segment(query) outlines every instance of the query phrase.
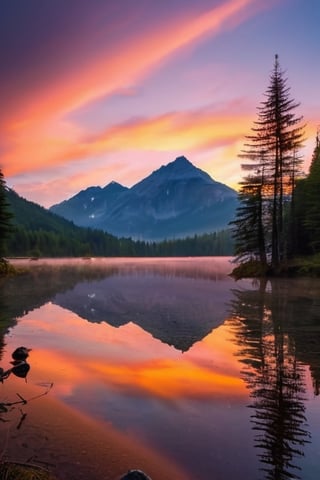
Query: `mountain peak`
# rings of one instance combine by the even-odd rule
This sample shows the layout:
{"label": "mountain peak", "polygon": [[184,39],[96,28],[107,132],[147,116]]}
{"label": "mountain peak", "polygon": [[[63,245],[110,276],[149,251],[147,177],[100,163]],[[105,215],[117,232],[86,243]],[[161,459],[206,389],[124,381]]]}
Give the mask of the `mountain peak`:
{"label": "mountain peak", "polygon": [[195,169],[194,165],[184,156],[179,156],[173,161],[167,164],[165,167],[170,168],[174,167],[172,168],[186,169],[186,168],[190,169],[190,167],[193,169]]}
{"label": "mountain peak", "polygon": [[118,192],[127,190],[127,187],[125,187],[119,183],[115,181],[112,181],[106,185],[103,189],[105,191],[114,191],[112,192],[120,191]]}
{"label": "mountain peak", "polygon": [[173,161],[161,167],[158,171],[153,172],[152,176],[156,175],[162,177],[164,177],[169,180],[180,180],[201,179],[206,182],[212,183],[215,182],[207,173],[195,166],[184,156],[179,156]]}
{"label": "mountain peak", "polygon": [[170,163],[174,163],[185,164],[192,165],[190,161],[184,156],[180,156],[178,157],[172,162]]}

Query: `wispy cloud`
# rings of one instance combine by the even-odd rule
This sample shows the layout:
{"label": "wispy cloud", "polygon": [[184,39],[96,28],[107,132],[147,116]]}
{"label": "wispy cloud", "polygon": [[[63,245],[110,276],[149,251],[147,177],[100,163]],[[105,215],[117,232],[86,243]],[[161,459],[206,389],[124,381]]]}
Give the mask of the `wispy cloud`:
{"label": "wispy cloud", "polygon": [[[5,112],[5,121],[3,128],[6,138],[6,151],[2,159],[2,165],[8,175],[77,158],[69,152],[78,151],[79,155],[92,154],[92,148],[101,153],[103,148],[110,149],[118,147],[123,139],[122,149],[133,143],[135,148],[150,148],[159,137],[159,131],[164,135],[170,133],[168,129],[174,127],[181,142],[182,128],[177,124],[183,116],[153,119],[135,126],[136,141],[132,136],[127,140],[122,136],[125,127],[114,127],[115,140],[106,137],[92,143],[90,149],[88,143],[83,144],[82,140],[83,136],[74,125],[67,125],[64,119],[66,114],[88,102],[115,92],[133,93],[126,86],[133,84],[147,75],[178,50],[190,46],[207,35],[215,36],[226,29],[234,27],[254,12],[258,4],[257,0],[229,0],[204,13],[194,16],[173,17],[171,21],[165,25],[157,24],[146,39],[145,32],[138,32],[135,37],[121,42],[121,51],[115,46],[106,45],[105,50],[98,58],[85,57],[79,66],[70,68],[64,66],[59,79],[54,84],[48,79],[39,90],[30,92],[22,96],[18,107],[14,110]],[[197,143],[195,138],[196,128],[189,123],[188,128],[192,138],[189,143],[192,149]],[[167,138],[161,137],[161,143],[167,147],[176,143],[172,134]],[[202,134],[198,128],[199,139],[198,146],[206,135],[202,125]],[[133,131],[132,127],[127,127],[127,134]],[[185,131],[188,122],[184,126]]]}
{"label": "wispy cloud", "polygon": [[112,127],[97,135],[79,143],[70,150],[65,152],[65,160],[84,157],[88,155],[97,155],[113,151],[137,150],[172,151],[170,150],[196,151],[213,146],[229,144],[243,136],[247,130],[251,117],[243,112],[236,112],[227,106],[224,111],[217,111],[206,108],[183,112],[172,112],[151,118],[136,119]]}
{"label": "wispy cloud", "polygon": [[194,152],[213,147],[230,145],[245,135],[248,130],[251,119],[250,114],[228,105],[222,110],[211,109],[207,107],[191,111],[169,112],[165,114],[148,118],[134,119],[111,127],[93,136],[86,134],[72,125],[65,123],[58,130],[56,125],[49,130],[42,129],[38,137],[36,129],[30,137],[25,136],[22,143],[16,146],[17,160],[6,168],[9,175],[16,175],[21,172],[43,170],[72,161],[84,160],[88,157],[100,157],[112,152],[123,152],[132,150],[149,151],[171,151]]}

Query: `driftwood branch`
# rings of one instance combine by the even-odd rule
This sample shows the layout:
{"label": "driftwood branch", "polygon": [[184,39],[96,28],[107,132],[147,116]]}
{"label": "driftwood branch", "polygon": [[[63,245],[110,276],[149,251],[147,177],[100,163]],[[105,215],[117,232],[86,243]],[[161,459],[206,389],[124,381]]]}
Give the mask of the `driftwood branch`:
{"label": "driftwood branch", "polygon": [[[12,354],[12,359],[11,363],[13,366],[6,370],[0,367],[0,380],[1,384],[5,380],[12,374],[18,377],[26,379],[30,368],[30,366],[27,362],[27,359],[31,350],[31,349],[30,349],[23,346],[16,348]],[[20,393],[16,393],[18,400],[10,402],[0,402],[0,414],[9,412],[10,407],[14,407],[16,405],[25,405],[29,402],[36,399],[48,394],[52,387],[53,387],[53,383],[44,383],[40,385],[46,387],[45,391],[28,399],[24,398]],[[21,414],[21,418],[17,428],[20,428],[26,416],[20,409]],[[6,421],[0,416],[0,421]]]}
{"label": "driftwood branch", "polygon": [[24,405],[31,401],[39,398],[43,396],[47,395],[53,386],[53,383],[49,383],[47,386],[47,387],[46,391],[40,394],[35,396],[28,399],[23,398],[19,393],[16,393],[20,400],[13,402],[5,402],[7,403],[1,402],[0,404],[0,408],[4,408],[9,407],[20,404],[22,404]]}

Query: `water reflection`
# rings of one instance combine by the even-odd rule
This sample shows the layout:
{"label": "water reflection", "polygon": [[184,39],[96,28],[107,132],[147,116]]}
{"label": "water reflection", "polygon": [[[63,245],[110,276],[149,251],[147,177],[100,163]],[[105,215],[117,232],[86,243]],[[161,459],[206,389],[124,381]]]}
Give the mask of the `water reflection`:
{"label": "water reflection", "polygon": [[222,323],[226,315],[226,302],[228,294],[222,281],[213,290],[211,281],[200,279],[195,280],[183,277],[168,278],[158,273],[148,273],[142,275],[122,274],[95,281],[89,281],[79,282],[74,288],[55,296],[52,301],[56,304],[73,312],[79,316],[91,322],[105,322],[115,327],[120,327],[131,322],[139,326],[154,337],[169,345],[173,346],[180,351],[187,351],[196,342],[201,340],[211,332],[216,327]]}
{"label": "water reflection", "polygon": [[255,441],[265,478],[271,480],[300,479],[298,458],[304,456],[304,447],[310,439],[305,411],[305,395],[306,391],[305,364],[309,364],[312,375],[315,393],[319,393],[320,335],[319,322],[319,282],[314,280],[293,280],[274,280],[257,282],[257,291],[234,289],[234,300],[232,304],[232,324],[239,349],[237,354],[245,366],[242,374],[250,390],[251,402],[250,406],[254,411],[251,420],[255,433]]}
{"label": "water reflection", "polygon": [[73,312],[91,322],[105,322],[116,327],[133,322],[163,342],[173,346],[181,351],[187,351],[193,344],[206,336],[217,326],[223,322],[226,316],[226,305],[232,294],[226,285],[233,282],[227,275],[230,270],[230,264],[224,259],[207,259],[196,262],[189,259],[176,259],[157,261],[157,259],[138,261],[128,259],[117,262],[111,259],[109,261],[97,260],[90,262],[72,262],[64,263],[44,261],[33,266],[29,274],[10,279],[2,287],[2,295],[10,306],[8,314],[11,318],[19,317],[50,301]]}
{"label": "water reflection", "polygon": [[7,310],[7,306],[4,301],[0,293],[0,361],[2,357],[2,353],[4,345],[4,336],[7,330],[8,325],[11,324],[12,326],[12,322],[8,321],[9,316],[8,315]]}
{"label": "water reflection", "polygon": [[[36,266],[28,277],[11,279],[3,288],[3,294],[18,322],[6,336],[6,352],[16,344],[29,344],[32,348],[32,375],[26,388],[41,382],[54,382],[54,387],[46,401],[37,404],[36,418],[45,418],[41,411],[54,396],[73,410],[98,420],[108,431],[110,425],[124,436],[129,444],[143,446],[148,453],[145,458],[160,457],[164,469],[175,466],[175,474],[165,476],[144,464],[127,464],[121,456],[118,474],[123,472],[126,467],[139,467],[148,472],[154,480],[195,479],[233,477],[235,466],[222,460],[230,448],[238,458],[238,466],[250,477],[255,468],[254,459],[249,462],[245,461],[252,456],[247,445],[239,445],[239,435],[250,433],[246,416],[242,414],[246,401],[246,391],[239,375],[238,361],[234,357],[235,347],[228,339],[228,333],[222,325],[227,315],[227,305],[233,295],[229,290],[234,281],[219,270],[215,272],[215,261],[202,260],[203,270],[197,261],[192,272],[191,261],[180,262],[142,263],[140,272],[138,263],[124,263],[115,268],[112,264],[105,268],[61,268],[50,270]],[[36,459],[34,433],[28,435],[28,456]],[[61,446],[49,443],[57,458],[57,469],[65,468],[60,458]],[[37,420],[42,435],[52,439],[52,432]],[[65,436],[69,434],[70,422],[60,428]],[[90,478],[117,478],[114,476],[91,474]],[[14,452],[25,453],[19,443]],[[60,419],[61,406],[54,406]],[[84,446],[84,450],[91,452],[91,446]],[[42,451],[41,456],[47,458],[47,453]],[[29,432],[27,423],[24,433]],[[50,417],[50,423],[57,421]]]}
{"label": "water reflection", "polygon": [[[10,352],[19,345],[31,346],[32,369],[23,393],[15,381],[6,382],[4,393],[11,398],[17,390],[28,399],[39,393],[37,385],[53,381],[54,387],[46,398],[28,405],[28,421],[23,424],[23,437],[10,435],[8,454],[51,462],[62,479],[88,478],[95,480],[118,478],[127,468],[142,468],[155,480],[218,480],[239,478],[277,480],[288,478],[311,480],[319,473],[319,465],[315,469],[307,454],[310,430],[315,439],[315,413],[311,419],[312,426],[308,427],[306,417],[310,423],[305,397],[310,397],[310,376],[305,366],[309,365],[315,396],[319,391],[320,367],[320,332],[319,311],[320,285],[319,281],[283,280],[254,284],[250,281],[234,282],[227,274],[231,268],[229,262],[212,259],[144,260],[110,259],[103,261],[54,262],[53,266],[46,261],[34,262],[31,272],[8,280],[0,285],[2,312],[3,364],[9,363]],[[105,445],[108,445],[108,464],[103,460]],[[308,460],[303,464],[301,457],[305,452]],[[139,453],[139,463],[132,463]],[[145,463],[152,458],[155,464]],[[137,454],[133,446],[140,446]]]}

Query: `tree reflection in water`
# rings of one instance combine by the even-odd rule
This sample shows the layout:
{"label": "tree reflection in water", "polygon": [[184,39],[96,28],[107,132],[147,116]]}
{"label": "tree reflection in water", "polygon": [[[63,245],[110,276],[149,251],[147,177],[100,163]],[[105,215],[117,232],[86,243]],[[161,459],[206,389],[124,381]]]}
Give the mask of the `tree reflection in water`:
{"label": "tree reflection in water", "polygon": [[260,280],[257,286],[257,290],[244,291],[238,290],[233,291],[235,298],[231,305],[232,313],[231,322],[239,349],[240,360],[245,366],[243,370],[243,377],[249,388],[252,403],[248,406],[254,410],[251,420],[255,431],[255,445],[259,452],[258,456],[262,464],[261,470],[265,473],[265,478],[269,480],[300,479],[299,469],[297,462],[298,457],[303,456],[303,445],[309,441],[310,435],[307,430],[304,401],[305,385],[304,368],[297,359],[297,352],[295,338],[288,333],[288,325],[293,311],[290,307],[288,297],[281,287],[279,290],[277,282]]}

